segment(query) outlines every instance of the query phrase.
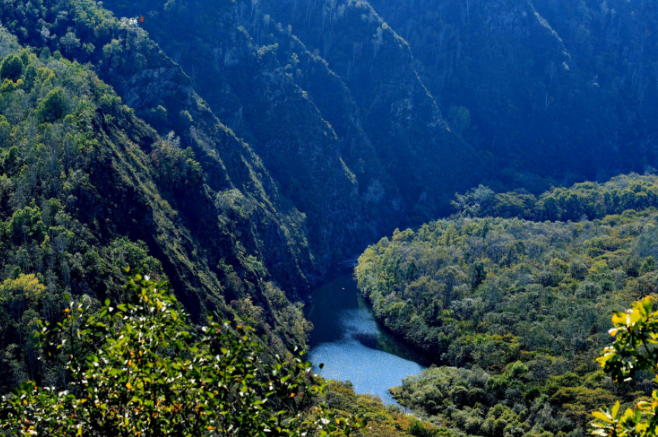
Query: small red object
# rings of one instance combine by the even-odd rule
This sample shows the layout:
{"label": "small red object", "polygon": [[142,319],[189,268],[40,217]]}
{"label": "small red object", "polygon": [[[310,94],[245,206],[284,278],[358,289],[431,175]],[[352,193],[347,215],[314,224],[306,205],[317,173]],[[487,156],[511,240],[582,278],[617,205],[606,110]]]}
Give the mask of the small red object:
{"label": "small red object", "polygon": [[142,22],[144,22],[144,17],[142,16],[141,15],[139,21]]}

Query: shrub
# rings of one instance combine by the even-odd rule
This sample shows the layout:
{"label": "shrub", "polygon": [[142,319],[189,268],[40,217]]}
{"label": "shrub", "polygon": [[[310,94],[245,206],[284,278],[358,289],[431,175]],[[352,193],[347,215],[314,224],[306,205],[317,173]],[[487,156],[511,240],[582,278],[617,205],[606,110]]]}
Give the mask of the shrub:
{"label": "shrub", "polygon": [[[615,339],[612,345],[605,348],[602,355],[598,359],[605,373],[609,375],[613,381],[625,385],[644,371],[649,371],[654,375],[658,374],[658,357],[655,346],[658,341],[658,311],[653,311],[653,300],[649,297],[645,297],[642,301],[634,303],[631,309],[624,312],[616,312],[612,318],[613,327],[609,332]],[[592,413],[596,420],[593,424],[594,434],[602,437],[651,436],[655,435],[658,428],[658,391],[654,389],[650,401],[641,401],[623,411],[618,400],[611,409],[605,409]]]}

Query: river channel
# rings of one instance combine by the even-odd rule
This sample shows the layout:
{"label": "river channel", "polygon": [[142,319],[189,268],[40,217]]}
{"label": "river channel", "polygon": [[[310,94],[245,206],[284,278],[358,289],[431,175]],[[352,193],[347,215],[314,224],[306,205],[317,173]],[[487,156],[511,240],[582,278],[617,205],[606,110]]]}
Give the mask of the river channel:
{"label": "river channel", "polygon": [[[397,404],[388,391],[389,387],[399,386],[404,377],[420,373],[424,368],[424,360],[412,350],[403,344],[377,322],[372,311],[359,292],[352,274],[346,274],[336,278],[322,286],[313,293],[313,302],[308,306],[307,317],[314,325],[310,341],[310,359],[316,367],[316,371],[328,379],[353,382],[355,393],[378,395],[385,404]],[[318,367],[321,363],[325,364],[323,370]]]}

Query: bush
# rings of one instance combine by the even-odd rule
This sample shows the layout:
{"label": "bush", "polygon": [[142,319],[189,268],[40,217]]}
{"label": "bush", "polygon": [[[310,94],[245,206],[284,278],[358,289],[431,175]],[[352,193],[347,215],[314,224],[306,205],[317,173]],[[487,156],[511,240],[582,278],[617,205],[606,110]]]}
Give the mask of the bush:
{"label": "bush", "polygon": [[[632,380],[640,377],[642,372],[649,372],[655,376],[658,372],[658,358],[655,347],[658,336],[658,311],[653,310],[653,301],[649,296],[634,304],[631,309],[624,312],[615,312],[612,321],[614,326],[609,332],[614,339],[613,344],[605,348],[598,360],[606,374],[615,382],[624,386]],[[658,391],[654,390],[650,401],[642,400],[624,411],[619,401],[610,409],[605,408],[593,413],[595,420],[592,434],[603,437],[654,436],[658,427]]]}

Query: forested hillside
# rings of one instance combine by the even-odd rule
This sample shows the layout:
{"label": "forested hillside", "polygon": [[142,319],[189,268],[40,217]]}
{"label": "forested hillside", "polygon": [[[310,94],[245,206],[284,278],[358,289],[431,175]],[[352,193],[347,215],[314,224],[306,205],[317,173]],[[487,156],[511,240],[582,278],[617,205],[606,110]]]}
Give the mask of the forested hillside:
{"label": "forested hillside", "polygon": [[480,150],[497,158],[505,157],[508,181],[533,190],[541,190],[544,178],[606,179],[622,171],[643,171],[647,165],[655,166],[656,152],[655,100],[658,96],[656,35],[654,31],[658,17],[654,2],[617,0],[556,0],[532,2],[527,0],[479,0],[457,1],[429,0],[370,0],[372,5],[382,18],[408,42],[414,54],[418,72],[453,127]]}
{"label": "forested hillside", "polygon": [[[423,222],[448,212],[452,194],[486,181],[497,190],[520,187],[536,192],[551,183],[612,175],[619,171],[640,170],[655,163],[650,97],[657,91],[648,77],[653,52],[632,49],[652,42],[647,33],[625,32],[628,27],[649,27],[653,14],[645,5],[608,7],[610,23],[595,14],[592,6],[553,2],[545,11],[547,18],[562,8],[573,19],[567,28],[581,36],[572,38],[592,47],[584,52],[564,35],[564,16],[555,25],[525,1],[414,2],[364,1],[179,1],[95,2],[81,0],[32,2],[16,0],[4,4],[1,17],[5,27],[27,46],[60,51],[65,58],[88,64],[141,117],[163,137],[172,132],[183,148],[191,147],[205,174],[204,184],[214,193],[210,215],[223,217],[239,229],[238,239],[249,255],[256,257],[285,290],[303,294],[331,263],[353,254],[397,225]],[[595,58],[609,67],[605,83],[588,81]],[[627,99],[637,81],[631,66],[641,63],[642,99]],[[612,45],[602,44],[605,32],[625,35]]]}
{"label": "forested hillside", "polygon": [[641,210],[652,207],[658,208],[658,177],[652,174],[632,174],[618,176],[605,183],[587,182],[576,184],[568,188],[558,187],[536,196],[525,190],[496,193],[488,187],[481,185],[468,191],[464,195],[457,194],[453,203],[458,215],[466,217],[483,217],[492,216],[506,218],[516,217],[536,221],[575,221],[600,218],[613,214],[620,214],[627,210]]}
{"label": "forested hillside", "polygon": [[[447,2],[423,1],[267,1],[225,1],[219,5],[168,3],[166,8],[157,2],[106,3],[120,15],[148,14],[143,26],[196,81],[196,88],[222,120],[246,138],[297,205],[327,238],[350,245],[358,241],[363,229],[378,230],[405,217],[413,221],[430,218],[447,211],[447,203],[454,188],[473,185],[473,180],[488,181],[498,190],[517,186],[538,193],[555,181],[568,183],[581,179],[606,179],[620,172],[643,171],[657,162],[653,122],[658,83],[653,80],[656,55],[651,33],[639,29],[650,29],[656,15],[646,2],[597,5],[580,2],[552,2],[537,9],[528,1],[489,1]],[[337,179],[342,170],[307,173],[309,150],[301,151],[300,144],[317,144],[326,163],[341,158],[357,183],[361,197],[347,196]],[[316,138],[324,119],[337,138],[332,146]],[[351,224],[346,231],[326,220],[328,207],[334,217]],[[303,107],[305,102],[315,108],[302,118],[289,116]],[[246,75],[259,79],[245,88],[241,80]],[[302,93],[303,101],[279,98]],[[320,185],[322,202],[312,200]],[[332,196],[343,198],[339,206],[330,203]],[[171,28],[181,29],[173,38]],[[222,86],[211,85],[221,78]],[[298,156],[294,161],[280,157]]]}
{"label": "forested hillside", "polygon": [[[203,210],[213,205],[213,194],[204,184],[203,170],[191,148],[182,149],[173,135],[162,137],[134,116],[134,111],[121,103],[121,99],[88,68],[65,60],[60,54],[42,50],[39,57],[17,45],[15,38],[3,31],[0,99],[2,154],[1,262],[2,266],[0,343],[2,368],[1,383],[2,392],[28,378],[55,382],[38,361],[39,349],[32,341],[39,320],[56,323],[70,297],[89,299],[121,298],[121,271],[127,264],[164,278],[168,271],[180,289],[179,298],[197,321],[214,309],[227,316],[241,312],[246,318],[256,310],[252,302],[269,307],[265,317],[254,320],[267,342],[281,345],[281,339],[303,345],[307,326],[298,308],[290,303],[280,289],[265,280],[262,264],[242,250],[234,234],[236,225],[225,224]],[[267,333],[276,328],[278,336]]]}
{"label": "forested hillside", "polygon": [[[656,232],[658,213],[651,203],[638,200],[656,188],[656,177],[621,177],[605,185],[580,184],[565,192],[590,194],[572,208],[590,206],[597,219],[572,222],[512,220],[481,212],[482,218],[461,217],[429,223],[415,230],[398,231],[371,247],[360,257],[356,272],[360,289],[372,304],[376,315],[386,326],[426,354],[434,363],[449,367],[434,368],[407,380],[393,393],[405,405],[449,423],[472,435],[492,435],[509,424],[519,435],[542,430],[554,433],[584,432],[592,410],[610,403],[619,394],[629,400],[650,394],[651,378],[642,375],[625,391],[618,393],[594,360],[609,341],[610,311],[621,311],[645,296],[657,297]],[[615,214],[616,203],[608,203],[610,198],[623,198],[629,208],[635,194],[637,205],[650,208],[639,211],[631,209]],[[543,200],[555,195],[555,191],[542,195]],[[626,192],[615,193],[625,186]]]}
{"label": "forested hillside", "polygon": [[[358,249],[372,236],[393,220],[393,204],[399,200],[395,188],[387,184],[384,191],[384,176],[376,161],[367,165],[369,175],[365,176],[365,161],[357,175],[343,160],[342,150],[347,147],[304,89],[297,84],[291,73],[290,59],[283,59],[283,65],[277,57],[282,53],[275,44],[262,41],[257,42],[236,23],[232,2],[198,1],[193,8],[175,2],[163,8],[161,2],[146,1],[127,4],[107,1],[106,5],[122,15],[145,14],[144,27],[164,51],[179,62],[191,77],[193,86],[205,100],[212,111],[253,148],[279,185],[281,190],[307,217],[309,243],[324,265]],[[320,81],[328,84],[333,79],[328,71],[319,71]],[[367,187],[372,183],[381,192],[368,196]],[[347,91],[334,86],[338,98]],[[358,138],[358,126],[352,126],[354,136]],[[361,149],[373,146],[358,144]]]}
{"label": "forested hillside", "polygon": [[[31,14],[13,4],[6,4],[2,12],[3,19],[25,44],[49,47],[81,62],[91,62],[99,76],[113,86],[123,101],[165,136],[171,134],[173,140],[180,141],[180,148],[192,148],[206,176],[203,186],[210,189],[208,203],[190,202],[190,221],[201,233],[212,232],[215,226],[225,229],[235,223],[236,231],[240,233],[239,243],[249,255],[255,256],[269,268],[280,269],[278,277],[290,291],[305,289],[307,278],[314,274],[314,265],[305,240],[303,216],[279,197],[276,185],[251,149],[216,118],[192,87],[190,78],[172,60],[168,58],[138,25],[136,19],[117,19],[108,11],[91,1],[45,2]],[[215,238],[199,239],[204,244],[215,245],[220,242]],[[203,220],[209,220],[216,225],[203,226]],[[213,260],[212,267],[217,265],[218,260]]]}
{"label": "forested hillside", "polygon": [[[226,276],[217,276],[198,254],[201,246],[194,231],[181,222],[183,213],[172,206],[203,201],[209,190],[203,188],[204,173],[191,148],[183,149],[172,135],[162,136],[134,116],[134,111],[121,103],[121,99],[88,68],[45,50],[37,56],[18,45],[15,38],[2,30],[0,34],[0,75],[4,81],[0,90],[0,139],[2,143],[2,193],[1,252],[3,281],[0,286],[0,392],[4,395],[29,379],[44,387],[72,388],[67,369],[57,359],[46,358],[53,350],[38,337],[44,323],[55,326],[78,306],[93,314],[99,310],[112,311],[102,300],[120,302],[134,299],[124,287],[126,265],[151,273],[151,278],[166,279],[165,268],[177,273],[187,292],[178,293],[184,305],[200,323],[207,311],[255,324],[258,340],[268,348],[268,354],[286,351],[282,342],[304,344],[307,326],[298,307],[292,305],[278,288],[258,277],[265,272],[255,259],[237,251],[240,247],[225,228],[218,228],[224,235],[212,244],[225,243],[218,267]],[[426,425],[385,409],[380,401],[354,394],[347,385],[332,385],[324,396],[312,402],[325,402],[338,413],[348,416],[358,412],[371,421],[372,435],[385,435],[392,430],[399,435],[408,435],[408,429],[425,429]],[[57,420],[57,425],[43,421],[38,431],[65,435],[78,429],[74,423]],[[51,407],[24,414],[55,414],[68,400],[53,398]],[[0,409],[0,432],[9,430],[4,399]],[[86,359],[79,349],[64,350],[81,363]],[[38,394],[29,405],[45,401],[46,392]],[[118,349],[114,352],[133,356],[133,352]],[[94,329],[102,329],[106,325],[94,322]],[[253,304],[269,308],[266,314]],[[235,269],[243,269],[241,278]]]}
{"label": "forested hillside", "polygon": [[[260,1],[255,9],[261,13],[255,16],[244,14],[240,15],[247,29],[260,30],[262,20],[274,19],[296,36],[306,49],[323,58],[348,89],[358,109],[359,123],[369,138],[381,163],[397,186],[402,197],[402,211],[413,219],[432,216],[447,210],[448,193],[453,186],[471,185],[474,178],[481,179],[490,171],[486,163],[487,157],[478,153],[462,138],[450,130],[440,109],[416,71],[413,55],[408,45],[377,13],[367,2],[355,1],[321,2],[300,2],[286,1]],[[278,42],[277,34],[273,34],[272,42]],[[304,77],[304,69],[300,69],[299,76]]]}

